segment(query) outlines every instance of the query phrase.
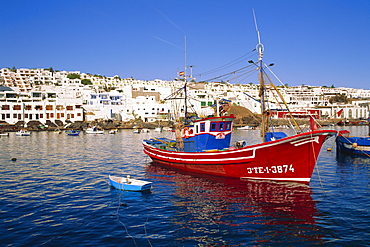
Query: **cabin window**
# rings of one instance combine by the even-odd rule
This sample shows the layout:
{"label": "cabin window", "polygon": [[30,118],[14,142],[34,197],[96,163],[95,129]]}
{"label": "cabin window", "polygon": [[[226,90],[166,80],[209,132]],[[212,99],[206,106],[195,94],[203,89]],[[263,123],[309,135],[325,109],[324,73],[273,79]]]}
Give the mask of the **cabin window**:
{"label": "cabin window", "polygon": [[227,122],[225,123],[226,127],[225,130],[227,131],[231,130],[231,122]]}
{"label": "cabin window", "polygon": [[219,131],[224,131],[225,129],[224,130],[225,124],[222,122],[220,122],[219,125]]}
{"label": "cabin window", "polygon": [[210,129],[210,131],[217,131],[217,125],[219,125],[215,122],[211,122]]}
{"label": "cabin window", "polygon": [[205,132],[205,123],[200,123],[200,132]]}

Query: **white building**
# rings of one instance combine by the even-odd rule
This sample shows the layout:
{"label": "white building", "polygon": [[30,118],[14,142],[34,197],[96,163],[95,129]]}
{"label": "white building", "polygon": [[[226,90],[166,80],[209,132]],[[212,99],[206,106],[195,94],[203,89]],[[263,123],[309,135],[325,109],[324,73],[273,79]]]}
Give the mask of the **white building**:
{"label": "white building", "polygon": [[1,120],[5,121],[10,124],[14,124],[20,121],[28,122],[34,120],[40,121],[41,123],[45,124],[49,121],[54,122],[58,119],[64,123],[67,121],[75,122],[76,121],[83,121],[82,99],[68,99],[58,98],[58,94],[54,92],[41,92],[19,93],[12,91],[4,91],[0,93],[0,111]]}

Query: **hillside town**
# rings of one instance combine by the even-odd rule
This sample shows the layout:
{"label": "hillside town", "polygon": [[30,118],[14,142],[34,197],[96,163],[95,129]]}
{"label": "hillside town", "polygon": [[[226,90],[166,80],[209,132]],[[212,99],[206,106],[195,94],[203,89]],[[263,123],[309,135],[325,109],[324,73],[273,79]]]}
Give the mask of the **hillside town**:
{"label": "hillside town", "polygon": [[[152,123],[160,121],[172,121],[186,110],[183,100],[176,104],[173,98],[183,98],[185,93],[180,90],[184,85],[184,78],[180,77],[171,81],[157,80],[148,81],[131,78],[122,79],[118,75],[111,77],[82,73],[78,71],[55,71],[51,69],[19,69],[1,68],[0,73],[0,119],[3,123],[14,124],[20,121],[25,123],[36,120],[45,125],[52,124],[59,122],[64,124],[79,121],[113,120],[127,122],[139,119],[143,122]],[[291,87],[279,86],[279,91],[282,96],[283,100],[276,96],[275,90],[269,89],[266,100],[269,102],[270,114],[273,119],[282,119],[287,118],[288,111],[286,105],[295,118],[307,118],[311,116],[319,120],[361,120],[369,118],[370,90],[350,88],[300,85]],[[232,84],[225,82],[196,82],[190,78],[188,84],[187,96],[189,100],[189,109],[201,115],[205,116],[214,114],[214,105],[219,100],[225,100],[232,105],[244,107],[254,114],[261,114],[258,84]]]}

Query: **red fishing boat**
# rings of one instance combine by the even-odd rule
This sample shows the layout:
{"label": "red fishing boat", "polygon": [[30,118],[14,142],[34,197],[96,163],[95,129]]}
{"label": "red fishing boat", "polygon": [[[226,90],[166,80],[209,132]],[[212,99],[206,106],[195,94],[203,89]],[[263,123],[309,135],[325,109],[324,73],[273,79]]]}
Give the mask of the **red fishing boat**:
{"label": "red fishing boat", "polygon": [[[231,117],[216,117],[214,118],[202,119],[195,122],[193,127],[187,127],[193,131],[193,137],[185,138],[183,151],[178,151],[178,148],[174,147],[174,142],[164,138],[158,138],[143,141],[144,151],[152,160],[164,165],[188,171],[222,176],[249,179],[262,179],[288,181],[293,181],[309,183],[322,145],[326,139],[336,134],[335,130],[321,130],[313,131],[262,143],[250,146],[238,147],[230,147],[231,131],[220,131],[209,132],[208,128],[204,133],[195,131],[202,123],[206,126],[228,124],[231,126]],[[200,143],[203,150],[192,150],[191,146],[198,147],[197,143]],[[219,135],[224,137],[220,139],[217,139]]]}
{"label": "red fishing boat", "polygon": [[309,183],[323,143],[330,137],[336,134],[336,130],[312,130],[303,134],[297,123],[297,134],[288,137],[284,132],[272,132],[269,124],[270,112],[265,101],[265,92],[267,88],[265,81],[269,80],[269,89],[277,89],[265,74],[264,70],[267,66],[262,62],[263,48],[258,34],[259,42],[256,48],[259,54],[258,62],[252,64],[257,66],[259,72],[261,112],[262,117],[261,130],[262,143],[248,146],[242,141],[230,146],[234,115],[223,116],[218,104],[216,107],[217,111],[214,117],[203,118],[191,117],[187,115],[186,91],[187,83],[185,78],[185,85],[183,89],[185,104],[185,114],[183,123],[178,122],[176,130],[176,141],[163,138],[154,138],[143,141],[144,152],[154,161],[166,166],[177,168],[182,170],[207,174],[245,179],[258,179],[301,182]]}

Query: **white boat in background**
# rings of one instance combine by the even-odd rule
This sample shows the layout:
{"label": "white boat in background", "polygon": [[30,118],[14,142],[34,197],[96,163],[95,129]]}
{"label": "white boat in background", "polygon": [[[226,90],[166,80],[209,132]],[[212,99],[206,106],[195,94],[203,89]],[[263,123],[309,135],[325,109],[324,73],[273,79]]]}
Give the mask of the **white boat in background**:
{"label": "white boat in background", "polygon": [[31,134],[31,132],[24,129],[22,129],[17,132],[16,133],[17,136],[30,136]]}
{"label": "white boat in background", "polygon": [[0,131],[0,136],[9,136],[9,133],[7,133]]}
{"label": "white boat in background", "polygon": [[109,131],[109,134],[116,134],[118,131],[118,129],[113,129]]}
{"label": "white boat in background", "polygon": [[104,130],[103,130],[96,126],[89,128],[85,130],[85,133],[88,134],[104,134]]}
{"label": "white boat in background", "polygon": [[156,132],[162,132],[162,127],[158,127],[153,130]]}
{"label": "white boat in background", "polygon": [[124,177],[113,176],[109,175],[109,184],[113,187],[117,189],[129,191],[141,191],[150,190],[152,182],[149,182],[141,180],[131,179],[130,175],[129,174],[126,178]]}
{"label": "white boat in background", "polygon": [[236,129],[243,130],[251,130],[256,129],[254,127],[250,126],[242,126],[244,127],[239,127]]}

